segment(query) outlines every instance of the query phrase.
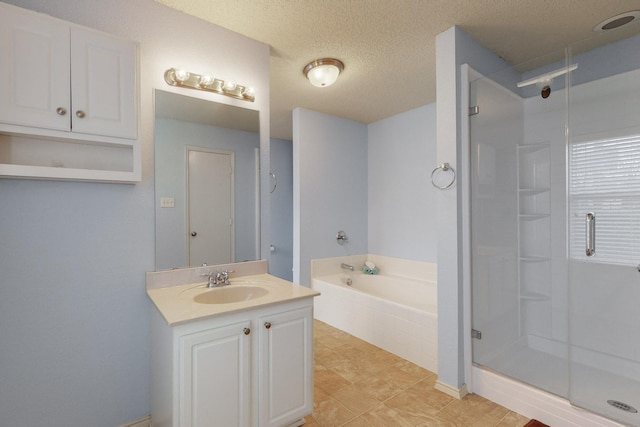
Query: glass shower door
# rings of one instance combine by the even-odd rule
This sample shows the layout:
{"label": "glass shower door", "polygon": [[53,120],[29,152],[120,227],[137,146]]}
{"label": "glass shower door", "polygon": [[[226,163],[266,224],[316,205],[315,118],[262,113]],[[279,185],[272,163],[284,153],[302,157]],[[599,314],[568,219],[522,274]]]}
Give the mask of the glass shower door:
{"label": "glass shower door", "polygon": [[477,79],[470,83],[470,106],[478,106],[477,113],[469,117],[470,137],[471,198],[470,202],[472,323],[473,333],[472,352],[473,362],[520,381],[564,397],[568,395],[567,316],[567,282],[565,224],[566,214],[565,193],[566,99],[561,81],[554,86],[555,93],[549,99],[540,97],[540,92],[520,90],[515,83],[524,78],[515,68],[502,71],[498,74]]}
{"label": "glass shower door", "polygon": [[501,349],[511,347],[519,338],[516,273],[517,231],[515,220],[516,186],[516,172],[515,161],[517,141],[521,133],[522,109],[519,100],[508,91],[488,79],[479,79],[470,84],[471,105],[478,106],[479,113],[470,116],[471,146],[470,160],[472,180],[471,202],[472,258],[472,300],[473,326],[476,336],[473,345],[473,361],[491,368],[500,363],[495,359],[500,357]]}
{"label": "glass shower door", "polygon": [[[571,75],[574,83],[570,90],[567,191],[569,255],[569,331],[570,383],[569,398],[572,403],[629,425],[640,426],[640,335],[640,59],[630,61],[626,52],[613,46],[588,55],[576,55],[574,62],[580,62],[580,67]],[[602,63],[630,63],[626,71],[603,71]]]}
{"label": "glass shower door", "polygon": [[[554,290],[551,281],[552,272],[561,273],[564,255],[564,175],[563,171],[565,132],[564,97],[545,103],[537,98],[521,96],[513,79],[509,82],[502,76],[514,73],[508,70],[499,75],[476,79],[470,83],[470,106],[478,106],[477,114],[470,115],[471,223],[472,326],[474,330],[473,349],[473,362],[521,381],[566,397],[568,385],[568,366],[566,352],[566,308],[559,310],[564,316],[564,322],[558,314],[557,306],[567,302],[561,297],[562,291]],[[552,185],[559,186],[560,190],[552,190]],[[566,268],[563,284],[566,290]],[[538,126],[543,120],[546,126]],[[558,165],[558,171],[551,170]]]}

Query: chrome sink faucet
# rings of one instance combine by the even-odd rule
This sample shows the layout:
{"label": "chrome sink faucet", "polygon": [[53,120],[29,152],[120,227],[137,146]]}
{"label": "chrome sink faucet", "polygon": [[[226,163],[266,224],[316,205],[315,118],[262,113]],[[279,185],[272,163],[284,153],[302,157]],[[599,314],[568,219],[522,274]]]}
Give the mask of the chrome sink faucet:
{"label": "chrome sink faucet", "polygon": [[231,271],[225,270],[220,272],[216,272],[215,277],[215,286],[219,286],[230,285],[229,276],[230,273],[234,273],[236,271]]}
{"label": "chrome sink faucet", "polygon": [[215,274],[210,271],[208,272],[202,273],[200,276],[209,278],[208,279],[207,288],[212,288],[216,286],[214,276],[215,278]]}
{"label": "chrome sink faucet", "polygon": [[208,278],[207,288],[211,288],[223,286],[230,285],[229,274],[233,273],[236,271],[223,270],[225,271],[207,272],[200,275]]}

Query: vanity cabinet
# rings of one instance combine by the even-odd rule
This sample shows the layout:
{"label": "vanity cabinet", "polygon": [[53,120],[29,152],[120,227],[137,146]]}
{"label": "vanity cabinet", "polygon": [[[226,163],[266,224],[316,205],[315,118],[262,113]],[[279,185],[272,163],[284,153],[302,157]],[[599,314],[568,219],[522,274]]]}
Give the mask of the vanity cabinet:
{"label": "vanity cabinet", "polygon": [[311,413],[313,409],[312,388],[313,363],[312,344],[312,307],[305,307],[300,309],[277,313],[271,313],[258,319],[259,358],[259,427],[282,427]]}
{"label": "vanity cabinet", "polygon": [[214,419],[215,425],[226,426],[250,426],[250,411],[251,407],[250,384],[250,354],[250,322],[246,321],[209,329],[180,337],[181,373],[179,378],[182,401],[180,405],[180,426],[211,426]]}
{"label": "vanity cabinet", "polygon": [[197,320],[170,327],[158,312],[154,311],[152,322],[152,422],[154,427],[246,426],[259,427],[280,427],[301,425],[303,417],[313,412],[313,332],[312,297],[223,315],[219,317]]}
{"label": "vanity cabinet", "polygon": [[0,2],[0,91],[3,95],[0,99],[0,175],[38,178],[128,181],[139,181],[140,169],[139,142],[137,138],[138,119],[137,58],[137,43]]}

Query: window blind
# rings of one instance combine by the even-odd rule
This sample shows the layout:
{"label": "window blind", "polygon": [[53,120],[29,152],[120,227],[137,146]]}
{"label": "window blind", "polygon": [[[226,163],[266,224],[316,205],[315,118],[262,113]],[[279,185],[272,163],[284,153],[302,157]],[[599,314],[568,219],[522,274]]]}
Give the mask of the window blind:
{"label": "window blind", "polygon": [[[621,138],[603,139],[571,143],[569,149],[569,218],[570,256],[575,259],[581,259],[611,264],[640,264],[640,135]],[[596,219],[596,252],[594,257],[587,257],[585,252],[586,240],[586,216],[587,212],[594,212]]]}

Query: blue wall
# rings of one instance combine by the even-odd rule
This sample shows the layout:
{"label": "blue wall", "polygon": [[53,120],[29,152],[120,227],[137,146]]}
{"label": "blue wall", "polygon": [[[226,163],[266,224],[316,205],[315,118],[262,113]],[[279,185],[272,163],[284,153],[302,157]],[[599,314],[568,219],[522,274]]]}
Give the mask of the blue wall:
{"label": "blue wall", "polygon": [[275,251],[271,253],[271,257],[269,265],[270,273],[287,280],[293,280],[293,175],[293,152],[292,141],[271,138],[271,171],[276,177],[273,183],[275,190],[270,194],[271,200],[271,244],[275,247]]}
{"label": "blue wall", "polygon": [[[367,232],[367,129],[364,123],[299,108],[293,112],[294,203],[294,282],[310,286],[310,259],[347,255],[350,250],[352,254],[366,253],[368,247]],[[343,229],[349,237],[349,244],[342,246],[336,243],[336,234]]]}
{"label": "blue wall", "polygon": [[15,180],[0,180],[0,216],[2,220],[0,227],[0,340],[0,425],[78,426],[83,425],[110,426],[145,415],[148,410],[149,390],[149,317],[150,303],[145,293],[144,271],[154,269],[152,191],[148,185],[125,185]]}
{"label": "blue wall", "polygon": [[430,104],[373,123],[368,125],[368,253],[437,263],[437,220],[436,189],[431,185],[430,174],[436,163],[436,104]]}
{"label": "blue wall", "polygon": [[[163,83],[163,72],[168,68],[182,63],[195,71],[214,69],[256,88],[256,100],[251,107],[259,110],[261,121],[261,163],[268,166],[269,152],[269,47],[211,24],[165,7],[151,0],[9,0],[14,4],[140,42],[140,137],[142,144],[142,182],[135,185],[0,179],[0,426],[79,426],[114,427],[148,415],[150,395],[150,350],[149,323],[151,304],[145,292],[145,271],[155,270],[154,255],[153,92],[155,88],[179,92]],[[189,94],[237,105],[242,102],[218,95]],[[199,34],[186,46],[176,34]],[[262,202],[268,220],[268,202]]]}

